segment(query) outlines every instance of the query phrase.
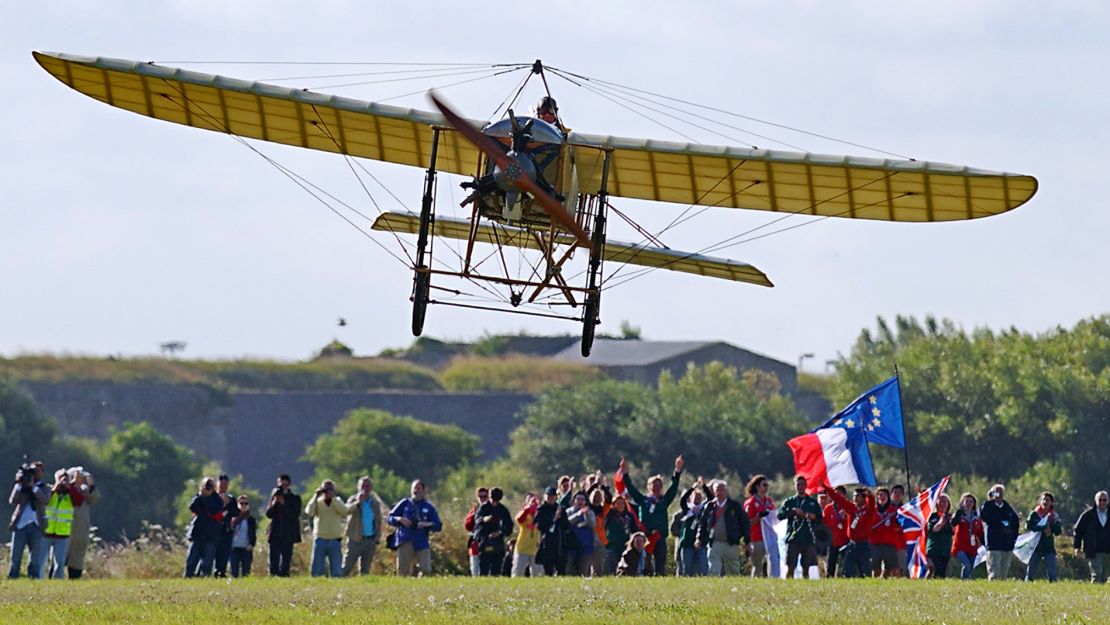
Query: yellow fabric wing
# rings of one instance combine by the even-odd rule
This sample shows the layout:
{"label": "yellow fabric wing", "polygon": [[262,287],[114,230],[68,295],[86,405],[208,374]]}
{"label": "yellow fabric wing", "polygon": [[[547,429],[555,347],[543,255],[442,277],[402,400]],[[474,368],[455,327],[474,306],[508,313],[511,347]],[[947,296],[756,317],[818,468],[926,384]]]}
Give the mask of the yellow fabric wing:
{"label": "yellow fabric wing", "polygon": [[[923,222],[971,219],[1003,213],[1028,201],[1038,189],[1034,177],[931,162],[867,158],[690,144],[573,133],[569,137],[581,192],[596,193],[599,189],[604,152],[612,152],[608,191],[615,196],[695,205],[902,222]],[[108,104],[151,117],[213,131],[412,166],[428,167],[433,127],[445,123],[440,114],[126,60],[35,52],[35,60],[56,78],[76,90]],[[477,170],[478,150],[455,132],[441,133],[437,170],[472,176]]]}
{"label": "yellow fabric wing", "polygon": [[[98,57],[84,57],[64,54],[35,52],[33,57],[48,72],[72,88],[104,103],[143,115],[188,126],[262,140],[424,168],[428,166],[432,141],[432,127],[444,123],[440,115],[421,111],[172,68],[148,63]],[[477,171],[478,151],[456,132],[442,132],[437,158],[437,170],[472,176]]]}
{"label": "yellow fabric wing", "polygon": [[[602,258],[607,261],[657,268],[771,287],[774,285],[762,271],[747,263],[661,248],[640,246],[607,239]],[[537,250],[541,248],[530,232],[519,228],[502,226],[497,227],[483,223],[478,226],[475,236],[477,242]],[[417,234],[419,230],[419,216],[411,213],[385,212],[376,219],[371,229],[404,234]],[[467,240],[470,232],[470,220],[437,216],[434,226],[434,235],[454,239]],[[568,245],[576,241],[571,235],[559,234],[560,243]]]}
{"label": "yellow fabric wing", "polygon": [[[973,219],[1007,212],[1028,201],[1037,190],[1037,180],[1030,176],[998,172],[933,162],[882,159],[689,144],[572,133],[568,139],[573,145],[606,147],[612,152],[608,188],[611,195],[684,204],[772,211],[785,213],[905,222],[929,222]],[[602,155],[598,150],[576,149],[576,161],[582,192],[595,193],[600,186]]]}

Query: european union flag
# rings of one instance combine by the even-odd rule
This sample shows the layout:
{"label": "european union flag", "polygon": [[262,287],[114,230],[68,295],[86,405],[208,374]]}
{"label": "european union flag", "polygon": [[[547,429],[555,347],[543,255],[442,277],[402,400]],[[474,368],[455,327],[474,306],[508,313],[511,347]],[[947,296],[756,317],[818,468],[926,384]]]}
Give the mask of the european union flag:
{"label": "european union flag", "polygon": [[864,393],[817,429],[840,427],[852,432],[858,430],[863,432],[868,442],[900,448],[906,447],[904,432],[899,381],[896,376],[883,382]]}

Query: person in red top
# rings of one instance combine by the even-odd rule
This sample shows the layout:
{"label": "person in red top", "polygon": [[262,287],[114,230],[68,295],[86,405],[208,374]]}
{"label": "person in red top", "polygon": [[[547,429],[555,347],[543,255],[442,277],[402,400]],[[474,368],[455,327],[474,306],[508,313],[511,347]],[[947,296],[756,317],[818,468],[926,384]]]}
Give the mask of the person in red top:
{"label": "person in red top", "polygon": [[464,527],[471,536],[468,539],[468,552],[471,576],[480,576],[480,569],[479,546],[477,541],[473,537],[473,533],[476,526],[476,521],[475,517],[477,509],[489,500],[489,489],[483,486],[476,489],[475,495],[476,499],[464,520]]}
{"label": "person in red top", "polygon": [[881,486],[876,492],[876,517],[872,527],[871,541],[872,555],[872,577],[897,577],[900,573],[897,551],[899,547],[905,548],[905,543],[902,530],[898,520],[897,509],[890,500],[890,489]]}
{"label": "person in red top", "polygon": [[845,533],[848,541],[845,551],[844,565],[841,572],[841,577],[867,577],[871,572],[871,547],[874,528],[878,517],[875,498],[868,489],[860,487],[854,491],[854,501],[850,501],[838,490],[824,489],[833,500],[833,505],[847,514]]}
{"label": "person in red top", "polygon": [[767,573],[765,568],[766,548],[763,539],[762,521],[764,517],[768,516],[775,508],[773,500],[767,495],[769,484],[766,475],[758,474],[753,477],[747,485],[746,490],[748,497],[744,503],[743,508],[750,520],[751,553],[752,577],[766,577]]}
{"label": "person in red top", "polygon": [[971,579],[977,554],[980,547],[984,545],[984,527],[979,515],[977,500],[971,493],[964,493],[960,500],[960,506],[952,520],[954,532],[951,554],[961,565],[961,579]]}
{"label": "person in red top", "polygon": [[[837,570],[841,555],[848,543],[847,531],[849,519],[849,512],[834,501],[830,501],[823,508],[823,516],[824,526],[831,530],[831,542],[827,554],[826,577],[836,577]],[[835,490],[841,497],[846,499],[846,488],[838,485]]]}
{"label": "person in red top", "polygon": [[[904,577],[908,575],[908,561],[906,549],[907,546],[901,524],[896,522],[897,527],[898,539],[896,546],[896,563],[897,567],[894,576],[899,577]],[[905,487],[900,484],[896,484],[890,487],[890,491],[891,505],[897,510],[901,509],[904,503],[905,491]],[[897,522],[898,518],[896,514],[895,520]]]}

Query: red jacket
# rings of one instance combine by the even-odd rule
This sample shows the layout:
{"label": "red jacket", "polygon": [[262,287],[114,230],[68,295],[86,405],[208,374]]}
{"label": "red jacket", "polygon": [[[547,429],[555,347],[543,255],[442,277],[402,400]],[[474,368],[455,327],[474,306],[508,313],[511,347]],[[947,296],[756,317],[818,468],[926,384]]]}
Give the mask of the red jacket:
{"label": "red jacket", "polygon": [[875,518],[872,529],[871,543],[877,545],[891,545],[902,549],[906,549],[906,543],[902,529],[898,519],[897,508],[889,501],[885,509],[875,508]]}
{"label": "red jacket", "polygon": [[[476,526],[476,521],[475,516],[477,508],[473,507],[468,513],[464,521],[464,528],[469,532],[473,532]],[[480,550],[477,540],[476,542],[471,536],[468,540],[468,554],[471,556],[475,556],[479,555]]]}
{"label": "red jacket", "polygon": [[852,502],[835,490],[826,491],[838,506],[849,514],[846,532],[847,539],[856,542],[872,542],[873,528],[877,520],[876,506],[874,496],[868,495],[863,510],[858,507]]}
{"label": "red jacket", "polygon": [[761,513],[765,511],[769,512],[775,509],[773,501],[770,497],[760,498],[757,496],[751,496],[744,502],[743,507],[748,516],[751,521],[750,526],[750,538],[751,542],[758,542],[763,540],[762,531],[762,520]]}
{"label": "red jacket", "polygon": [[959,510],[953,521],[954,532],[951,553],[953,555],[962,552],[974,559],[979,547],[984,544],[984,533],[983,524],[976,513],[974,518],[970,519]]}
{"label": "red jacket", "polygon": [[838,548],[844,545],[848,542],[848,525],[850,518],[849,513],[838,504],[830,503],[825,506],[823,512],[823,517],[824,525],[829,528],[832,534],[832,546]]}

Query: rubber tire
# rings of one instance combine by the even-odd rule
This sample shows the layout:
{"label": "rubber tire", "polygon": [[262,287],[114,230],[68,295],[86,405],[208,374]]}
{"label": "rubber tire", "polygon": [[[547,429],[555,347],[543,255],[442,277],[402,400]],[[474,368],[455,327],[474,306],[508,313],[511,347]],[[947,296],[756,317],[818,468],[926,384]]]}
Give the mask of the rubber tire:
{"label": "rubber tire", "polygon": [[584,309],[582,339],[581,344],[581,353],[583,357],[589,357],[591,351],[596,329],[599,300],[599,295],[587,296]]}
{"label": "rubber tire", "polygon": [[426,272],[417,271],[414,280],[414,288],[412,318],[412,330],[413,336],[417,337],[421,336],[425,320],[430,291],[430,274]]}

